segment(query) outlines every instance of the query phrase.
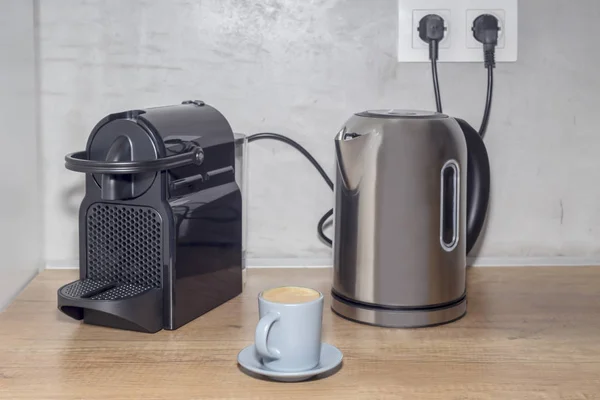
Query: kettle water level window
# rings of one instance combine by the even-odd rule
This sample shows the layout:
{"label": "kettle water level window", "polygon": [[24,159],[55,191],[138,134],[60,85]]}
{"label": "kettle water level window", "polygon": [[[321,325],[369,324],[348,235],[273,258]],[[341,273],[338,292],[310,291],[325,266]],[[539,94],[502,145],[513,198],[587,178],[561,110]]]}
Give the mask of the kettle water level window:
{"label": "kettle water level window", "polygon": [[450,160],[443,165],[441,172],[441,196],[440,219],[440,242],[445,251],[452,251],[457,246],[459,235],[459,208],[460,178],[458,163],[454,160]]}

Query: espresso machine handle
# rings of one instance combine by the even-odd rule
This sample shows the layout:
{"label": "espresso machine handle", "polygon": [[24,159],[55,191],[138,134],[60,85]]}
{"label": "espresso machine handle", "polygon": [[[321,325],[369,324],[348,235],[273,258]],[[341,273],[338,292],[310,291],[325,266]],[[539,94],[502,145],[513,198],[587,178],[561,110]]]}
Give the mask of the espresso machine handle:
{"label": "espresso machine handle", "polygon": [[193,164],[202,164],[204,157],[203,150],[199,147],[195,147],[190,151],[184,153],[162,158],[156,160],[136,161],[106,161],[88,160],[86,151],[81,151],[69,154],[65,158],[65,167],[70,170],[84,173],[120,175],[127,174],[135,174],[162,171]]}
{"label": "espresso machine handle", "polygon": [[468,153],[467,170],[467,234],[466,253],[469,254],[476,242],[480,234],[484,224],[488,207],[490,194],[490,166],[488,154],[483,140],[476,130],[464,120],[456,118],[464,134],[467,146]]}

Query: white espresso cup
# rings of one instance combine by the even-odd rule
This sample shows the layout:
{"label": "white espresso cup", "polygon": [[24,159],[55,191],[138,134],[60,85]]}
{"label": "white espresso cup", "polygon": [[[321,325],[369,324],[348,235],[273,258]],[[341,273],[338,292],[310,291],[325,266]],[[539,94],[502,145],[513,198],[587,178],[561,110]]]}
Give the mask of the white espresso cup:
{"label": "white espresso cup", "polygon": [[261,359],[264,366],[274,371],[289,372],[305,371],[316,367],[320,361],[322,317],[323,309],[323,294],[313,289],[294,286],[287,286],[264,290],[258,297],[260,319],[255,332],[255,345],[257,356]]}

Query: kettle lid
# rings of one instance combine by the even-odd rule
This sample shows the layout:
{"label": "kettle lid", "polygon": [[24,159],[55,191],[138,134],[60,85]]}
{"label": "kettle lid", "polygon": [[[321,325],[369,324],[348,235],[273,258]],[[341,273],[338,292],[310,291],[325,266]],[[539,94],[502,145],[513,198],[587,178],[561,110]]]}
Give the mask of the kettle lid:
{"label": "kettle lid", "polygon": [[358,116],[376,118],[384,118],[407,119],[432,119],[449,118],[445,114],[434,112],[418,110],[387,109],[380,109],[376,110],[371,110],[360,112],[356,114]]}

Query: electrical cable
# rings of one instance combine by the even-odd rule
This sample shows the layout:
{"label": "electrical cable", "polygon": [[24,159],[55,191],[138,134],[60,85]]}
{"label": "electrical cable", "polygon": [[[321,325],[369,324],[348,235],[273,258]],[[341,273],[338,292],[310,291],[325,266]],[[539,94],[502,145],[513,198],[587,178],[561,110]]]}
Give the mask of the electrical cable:
{"label": "electrical cable", "polygon": [[[305,148],[295,141],[283,135],[275,133],[264,132],[250,135],[247,139],[249,143],[257,140],[268,139],[279,141],[287,144],[299,151],[315,168],[332,191],[334,188],[334,184],[325,171],[318,162]],[[324,214],[319,221],[317,227],[317,231],[320,238],[322,240],[330,246],[332,245],[332,240],[324,234],[324,226],[326,222],[333,213],[333,209],[331,209],[326,213]]]}
{"label": "electrical cable", "polygon": [[333,214],[334,210],[330,209],[329,211],[322,216],[318,223],[317,228],[318,233],[320,238],[331,247],[332,245],[332,240],[325,235],[324,232],[324,226],[326,222]]}
{"label": "electrical cable", "polygon": [[439,82],[437,65],[438,53],[438,43],[435,39],[429,42],[430,55],[432,74],[434,90],[436,106],[437,113],[442,113],[443,111],[440,90]]}
{"label": "electrical cable", "polygon": [[493,94],[493,85],[494,81],[493,74],[493,66],[489,65],[491,66],[487,66],[488,75],[487,82],[487,90],[485,106],[484,113],[480,129],[479,130],[479,135],[483,138],[485,135],[488,126],[491,110]]}
{"label": "electrical cable", "polygon": [[431,62],[431,68],[437,113],[443,113],[438,74],[437,64],[439,52],[439,43],[444,39],[446,30],[444,19],[440,15],[434,14],[428,14],[422,18],[419,22],[418,30],[420,39],[429,45],[429,58]]}
{"label": "electrical cable", "polygon": [[487,91],[484,112],[481,125],[479,130],[479,134],[483,139],[487,130],[490,117],[493,93],[493,70],[495,67],[495,50],[498,43],[498,37],[500,30],[499,20],[494,15],[488,14],[483,14],[474,19],[472,30],[474,38],[479,42],[483,44],[484,60],[484,65],[487,70]]}
{"label": "electrical cable", "polygon": [[441,98],[439,83],[437,67],[437,61],[435,60],[431,60],[432,72],[433,81],[435,97],[436,105],[436,109],[438,113],[443,113]]}

